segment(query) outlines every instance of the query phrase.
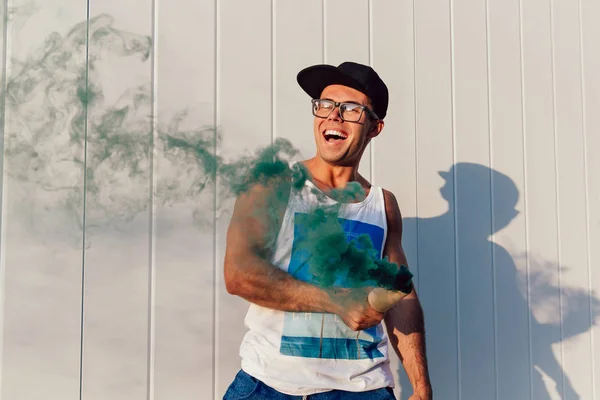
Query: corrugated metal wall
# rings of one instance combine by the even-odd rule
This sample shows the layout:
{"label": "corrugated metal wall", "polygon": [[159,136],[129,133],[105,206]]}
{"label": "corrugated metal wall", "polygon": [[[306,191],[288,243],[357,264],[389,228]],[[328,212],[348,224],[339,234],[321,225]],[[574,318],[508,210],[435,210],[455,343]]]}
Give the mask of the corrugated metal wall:
{"label": "corrugated metal wall", "polygon": [[[2,66],[3,148],[1,258],[1,399],[220,399],[239,366],[238,347],[244,331],[243,320],[247,304],[225,292],[221,272],[230,202],[210,188],[200,193],[183,190],[198,183],[194,171],[159,151],[163,133],[186,133],[211,140],[216,125],[219,136],[218,153],[229,160],[279,138],[289,138],[306,158],[314,152],[308,97],[295,84],[295,74],[306,65],[351,60],[374,65],[391,89],[391,102],[383,134],[374,141],[361,166],[361,172],[397,195],[405,220],[404,243],[426,314],[428,355],[436,399],[600,399],[600,249],[600,3],[596,0],[200,0],[43,0],[5,0],[2,5]],[[411,392],[404,375],[399,372],[403,400]]]}

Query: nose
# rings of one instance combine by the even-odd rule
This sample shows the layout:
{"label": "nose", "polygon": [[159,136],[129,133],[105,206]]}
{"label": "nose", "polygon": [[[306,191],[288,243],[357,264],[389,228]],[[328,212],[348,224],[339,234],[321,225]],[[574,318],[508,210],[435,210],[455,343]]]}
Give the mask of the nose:
{"label": "nose", "polygon": [[342,121],[340,114],[340,107],[338,106],[333,109],[331,113],[327,119],[329,120],[338,121]]}

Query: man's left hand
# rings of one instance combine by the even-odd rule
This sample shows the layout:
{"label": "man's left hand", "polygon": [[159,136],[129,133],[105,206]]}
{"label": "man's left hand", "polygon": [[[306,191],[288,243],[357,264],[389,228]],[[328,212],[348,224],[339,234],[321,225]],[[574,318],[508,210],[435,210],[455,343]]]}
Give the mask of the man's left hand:
{"label": "man's left hand", "polygon": [[431,388],[422,388],[424,389],[419,389],[415,390],[412,396],[410,396],[408,400],[432,400],[432,392]]}

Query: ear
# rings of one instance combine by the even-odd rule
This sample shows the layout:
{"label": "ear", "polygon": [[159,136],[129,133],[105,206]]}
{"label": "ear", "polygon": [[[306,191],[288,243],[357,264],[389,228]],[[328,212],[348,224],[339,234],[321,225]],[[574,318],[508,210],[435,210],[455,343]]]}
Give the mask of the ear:
{"label": "ear", "polygon": [[370,128],[368,134],[367,132],[367,137],[369,140],[374,138],[378,136],[380,134],[384,127],[384,121],[382,120],[378,120],[374,122]]}

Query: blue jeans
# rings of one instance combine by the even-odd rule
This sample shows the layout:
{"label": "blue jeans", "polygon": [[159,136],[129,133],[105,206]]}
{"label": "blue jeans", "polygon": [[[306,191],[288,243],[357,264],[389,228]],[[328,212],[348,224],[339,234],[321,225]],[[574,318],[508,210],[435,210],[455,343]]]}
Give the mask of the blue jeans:
{"label": "blue jeans", "polygon": [[248,374],[242,370],[240,370],[224,395],[223,400],[257,400],[261,399],[278,400],[301,400],[305,399],[312,400],[396,400],[391,388],[385,388],[364,392],[351,392],[336,390],[305,396],[294,396],[281,393]]}

